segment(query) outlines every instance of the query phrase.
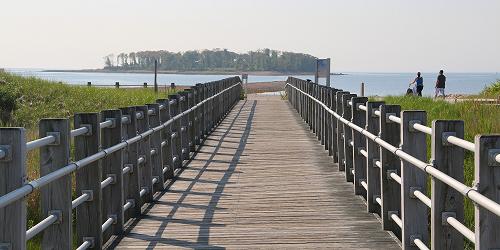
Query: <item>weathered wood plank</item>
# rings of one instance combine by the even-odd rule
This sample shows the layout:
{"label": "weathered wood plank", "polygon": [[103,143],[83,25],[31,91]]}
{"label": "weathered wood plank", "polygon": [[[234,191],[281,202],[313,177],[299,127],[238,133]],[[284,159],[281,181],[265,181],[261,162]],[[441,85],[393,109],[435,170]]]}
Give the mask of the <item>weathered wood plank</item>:
{"label": "weathered wood plank", "polygon": [[205,141],[200,150],[177,178],[168,191],[157,198],[140,221],[129,228],[126,235],[114,246],[118,248],[271,248],[330,248],[400,249],[395,239],[381,229],[380,222],[372,215],[366,212],[366,207],[362,200],[352,194],[352,185],[344,181],[343,173],[339,172],[315,135],[310,133],[307,126],[289,104],[278,97],[250,95],[247,101],[241,101]]}

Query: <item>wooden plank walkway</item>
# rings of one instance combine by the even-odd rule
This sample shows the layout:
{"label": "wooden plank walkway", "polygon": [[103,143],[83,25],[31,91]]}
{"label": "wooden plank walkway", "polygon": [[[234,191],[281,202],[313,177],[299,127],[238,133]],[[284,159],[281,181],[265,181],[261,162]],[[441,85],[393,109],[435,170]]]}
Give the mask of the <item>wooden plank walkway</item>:
{"label": "wooden plank walkway", "polygon": [[167,192],[159,195],[154,204],[146,208],[146,214],[139,220],[132,223],[126,233],[114,246],[121,249],[130,248],[197,248],[225,249],[272,248],[385,249],[401,249],[393,237],[381,229],[381,225],[375,216],[366,212],[366,206],[361,198],[354,196],[352,184],[346,183],[342,172],[338,172],[331,159],[290,105],[278,96],[264,96],[250,95],[247,101],[241,101],[207,140],[205,144]]}

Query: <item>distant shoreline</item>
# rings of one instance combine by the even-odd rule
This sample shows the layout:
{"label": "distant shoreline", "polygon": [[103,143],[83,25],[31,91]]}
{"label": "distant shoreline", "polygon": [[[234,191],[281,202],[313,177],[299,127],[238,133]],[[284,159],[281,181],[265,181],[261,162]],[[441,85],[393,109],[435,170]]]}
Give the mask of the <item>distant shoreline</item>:
{"label": "distant shoreline", "polygon": [[[257,76],[275,76],[304,75],[314,75],[314,72],[289,72],[267,71],[244,71],[240,72],[232,71],[161,71],[161,70],[157,72],[160,74],[167,74],[190,75],[238,75],[245,74]],[[63,72],[86,73],[124,73],[147,74],[152,74],[153,72],[149,70],[116,70],[94,69],[84,69],[80,70],[44,70],[41,72]],[[331,73],[331,75],[345,75],[347,74],[341,73]]]}

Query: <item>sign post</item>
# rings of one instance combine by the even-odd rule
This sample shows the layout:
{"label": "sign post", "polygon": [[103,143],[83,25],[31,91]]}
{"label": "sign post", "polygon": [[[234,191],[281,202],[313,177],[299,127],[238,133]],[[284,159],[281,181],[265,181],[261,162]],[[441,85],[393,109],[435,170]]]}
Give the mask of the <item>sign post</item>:
{"label": "sign post", "polygon": [[316,64],[316,70],[315,79],[315,83],[318,83],[320,77],[322,77],[326,78],[326,86],[330,87],[330,58],[326,58],[328,59],[317,59]]}

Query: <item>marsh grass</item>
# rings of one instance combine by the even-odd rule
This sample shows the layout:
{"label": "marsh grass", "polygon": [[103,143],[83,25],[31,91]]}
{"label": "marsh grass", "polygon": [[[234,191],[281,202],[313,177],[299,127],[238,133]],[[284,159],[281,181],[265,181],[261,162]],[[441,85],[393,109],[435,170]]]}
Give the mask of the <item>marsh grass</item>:
{"label": "marsh grass", "polygon": [[[151,88],[123,89],[75,86],[43,80],[33,77],[24,77],[0,71],[0,110],[3,114],[0,126],[15,127],[25,127],[27,131],[27,140],[30,141],[39,138],[38,131],[38,121],[43,118],[71,118],[75,113],[84,112],[97,112],[108,109],[114,109],[122,107],[153,103],[160,98],[167,98],[173,91],[162,91],[156,94]],[[43,219],[39,204],[39,192],[35,191],[26,198],[28,208],[27,213],[27,228],[31,227]],[[28,180],[39,178],[39,150],[31,150],[27,156],[27,174]],[[28,249],[40,249],[40,234],[28,242]],[[74,174],[73,177],[73,190],[74,188]],[[71,152],[75,151],[72,146]]]}
{"label": "marsh grass", "polygon": [[[498,106],[481,104],[477,102],[464,102],[452,104],[442,100],[436,101],[430,98],[426,98],[410,96],[390,96],[383,99],[388,104],[396,104],[401,105],[401,110],[424,110],[427,114],[427,126],[432,127],[432,120],[463,120],[465,128],[465,139],[473,143],[475,135],[482,134],[496,134],[500,133],[500,107]],[[465,150],[464,173],[465,185],[472,186],[474,178],[474,153]],[[474,229],[474,205],[469,199],[465,199],[465,223],[470,229]],[[431,156],[431,146],[430,135],[427,138],[427,146],[428,160]],[[465,240],[467,249],[474,249],[473,244]],[[430,178],[429,180],[428,194],[430,196]]]}

